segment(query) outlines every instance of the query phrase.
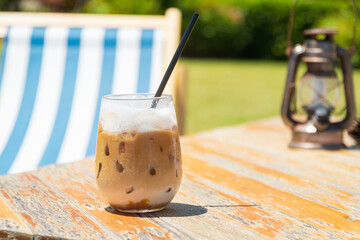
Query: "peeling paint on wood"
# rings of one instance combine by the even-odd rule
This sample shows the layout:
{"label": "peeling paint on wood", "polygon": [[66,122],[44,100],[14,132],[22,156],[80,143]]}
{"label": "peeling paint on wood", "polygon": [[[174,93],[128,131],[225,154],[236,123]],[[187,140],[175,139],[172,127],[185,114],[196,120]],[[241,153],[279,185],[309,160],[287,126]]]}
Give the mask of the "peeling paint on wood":
{"label": "peeling paint on wood", "polygon": [[[10,238],[14,236],[18,231],[18,233],[22,233],[21,236],[25,237],[29,237],[33,235],[31,231],[13,209],[0,197],[0,238]],[[9,198],[9,195],[5,194],[6,197]]]}
{"label": "peeling paint on wood", "polygon": [[[181,138],[184,167],[184,175],[182,184],[178,194],[170,205],[161,212],[142,214],[119,214],[107,205],[96,186],[94,158],[63,165],[45,167],[33,172],[0,177],[0,238],[27,239],[55,239],[59,238],[80,239],[266,239],[318,239],[337,238],[360,239],[360,152],[358,148],[334,151],[288,149],[287,145],[290,138],[290,132],[278,118],[231,127],[227,127]],[[348,138],[347,143],[352,144]]]}

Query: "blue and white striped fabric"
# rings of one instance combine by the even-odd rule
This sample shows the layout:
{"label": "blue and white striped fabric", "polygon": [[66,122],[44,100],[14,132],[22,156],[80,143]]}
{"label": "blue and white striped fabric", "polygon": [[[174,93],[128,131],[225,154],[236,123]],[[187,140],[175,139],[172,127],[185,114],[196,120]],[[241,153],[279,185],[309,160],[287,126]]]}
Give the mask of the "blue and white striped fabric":
{"label": "blue and white striped fabric", "polygon": [[163,60],[164,34],[161,29],[105,29],[101,28],[31,27],[12,26],[8,28],[7,34],[3,41],[0,71],[0,174],[14,173],[31,170],[48,164],[61,163],[82,159],[95,154],[96,137],[101,96],[111,93],[155,92],[163,73]]}

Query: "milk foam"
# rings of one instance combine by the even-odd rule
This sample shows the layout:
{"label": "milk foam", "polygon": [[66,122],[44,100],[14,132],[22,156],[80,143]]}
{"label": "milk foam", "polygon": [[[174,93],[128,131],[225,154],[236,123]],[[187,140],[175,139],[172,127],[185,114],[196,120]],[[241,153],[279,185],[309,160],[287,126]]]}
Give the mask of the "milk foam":
{"label": "milk foam", "polygon": [[134,107],[124,105],[120,105],[110,102],[103,102],[101,108],[100,117],[100,121],[103,131],[114,133],[119,133],[127,131],[146,132],[158,130],[172,130],[173,126],[177,126],[176,114],[172,105],[167,106],[160,108],[151,108],[148,105],[146,108]]}

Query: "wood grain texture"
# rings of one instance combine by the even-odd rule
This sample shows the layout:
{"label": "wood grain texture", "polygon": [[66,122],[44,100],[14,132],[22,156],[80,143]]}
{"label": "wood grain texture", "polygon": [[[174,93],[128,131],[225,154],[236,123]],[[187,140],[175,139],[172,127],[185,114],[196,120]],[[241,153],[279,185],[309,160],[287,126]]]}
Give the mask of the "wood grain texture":
{"label": "wood grain texture", "polygon": [[[288,149],[287,144],[290,139],[290,132],[277,118],[242,125],[218,129],[181,138],[184,169],[184,176],[180,190],[170,205],[164,210],[156,213],[140,214],[123,214],[117,213],[107,205],[97,188],[94,173],[94,159],[90,158],[78,162],[62,165],[46,167],[33,172],[0,177],[0,238],[10,237],[28,239],[35,237],[78,239],[316,239],[360,239],[360,149],[355,147],[345,150],[333,151]],[[353,144],[347,139],[347,144]]]}

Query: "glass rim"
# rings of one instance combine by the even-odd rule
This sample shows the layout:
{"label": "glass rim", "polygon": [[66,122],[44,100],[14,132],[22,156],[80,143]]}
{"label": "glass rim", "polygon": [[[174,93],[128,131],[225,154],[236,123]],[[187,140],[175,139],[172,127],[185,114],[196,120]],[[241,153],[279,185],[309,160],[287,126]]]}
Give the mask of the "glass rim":
{"label": "glass rim", "polygon": [[[140,100],[153,100],[168,99],[172,99],[172,95],[170,94],[163,94],[159,97],[155,97],[153,93],[127,93],[125,94],[109,94],[102,96],[102,99],[105,100],[115,101],[120,100],[131,100],[135,101]],[[136,98],[131,98],[134,97]]]}

